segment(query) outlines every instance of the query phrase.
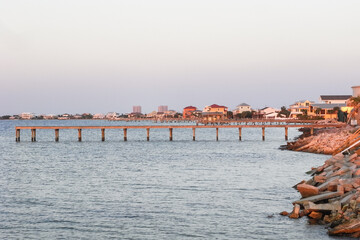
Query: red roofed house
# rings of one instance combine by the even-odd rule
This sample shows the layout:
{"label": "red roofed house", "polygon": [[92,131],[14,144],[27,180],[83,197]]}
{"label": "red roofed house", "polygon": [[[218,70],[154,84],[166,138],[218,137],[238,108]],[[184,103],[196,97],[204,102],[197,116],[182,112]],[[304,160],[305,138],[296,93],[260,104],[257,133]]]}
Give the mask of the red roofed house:
{"label": "red roofed house", "polygon": [[213,104],[213,105],[205,107],[203,113],[202,112],[203,118],[203,119],[209,121],[213,121],[222,120],[226,118],[228,110],[228,107],[224,106],[216,105],[218,104]]}
{"label": "red roofed house", "polygon": [[184,120],[186,118],[191,118],[193,115],[194,111],[198,110],[197,109],[196,107],[192,106],[188,106],[184,108],[183,111],[183,116]]}

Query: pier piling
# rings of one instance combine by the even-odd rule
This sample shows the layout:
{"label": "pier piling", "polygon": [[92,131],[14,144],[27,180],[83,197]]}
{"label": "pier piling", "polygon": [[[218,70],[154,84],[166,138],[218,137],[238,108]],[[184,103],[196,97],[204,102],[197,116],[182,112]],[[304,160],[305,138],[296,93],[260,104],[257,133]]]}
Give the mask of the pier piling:
{"label": "pier piling", "polygon": [[239,141],[242,141],[242,128],[239,128]]}
{"label": "pier piling", "polygon": [[262,127],[262,140],[265,141],[265,127]]}
{"label": "pier piling", "polygon": [[311,128],[310,130],[310,134],[313,135],[314,133],[314,128]]}
{"label": "pier piling", "polygon": [[102,141],[105,141],[105,129],[103,128],[101,129],[102,135]]}
{"label": "pier piling", "polygon": [[195,128],[193,128],[193,141],[195,141]]}
{"label": "pier piling", "polygon": [[150,128],[145,129],[147,130],[147,141],[151,140],[150,139]]}
{"label": "pier piling", "polygon": [[216,141],[220,140],[219,139],[219,128],[216,128]]}
{"label": "pier piling", "polygon": [[16,129],[16,142],[20,142],[20,129]]}
{"label": "pier piling", "polygon": [[123,129],[124,137],[124,141],[127,141],[127,128],[125,128]]}
{"label": "pier piling", "polygon": [[285,127],[285,140],[288,141],[288,127]]}
{"label": "pier piling", "polygon": [[169,140],[172,141],[173,139],[173,128],[169,128],[169,135],[170,133]]}
{"label": "pier piling", "polygon": [[78,129],[78,141],[81,142],[82,140],[82,129]]}
{"label": "pier piling", "polygon": [[55,129],[55,141],[58,142],[59,140],[59,129]]}
{"label": "pier piling", "polygon": [[32,133],[31,140],[33,142],[37,141],[36,140],[36,129],[31,129],[31,135]]}

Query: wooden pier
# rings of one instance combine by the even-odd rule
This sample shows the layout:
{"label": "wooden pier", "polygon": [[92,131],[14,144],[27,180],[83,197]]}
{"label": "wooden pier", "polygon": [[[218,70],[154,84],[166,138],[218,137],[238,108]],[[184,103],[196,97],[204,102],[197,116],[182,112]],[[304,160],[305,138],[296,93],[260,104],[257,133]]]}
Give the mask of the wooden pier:
{"label": "wooden pier", "polygon": [[265,141],[265,128],[284,128],[285,132],[285,140],[288,140],[288,128],[309,128],[312,135],[315,128],[339,128],[344,126],[347,124],[337,123],[323,124],[309,123],[283,124],[268,124],[236,125],[164,125],[142,126],[15,126],[16,138],[16,142],[20,142],[20,130],[31,130],[31,141],[34,142],[36,141],[36,130],[49,129],[55,130],[55,141],[58,142],[59,140],[59,133],[60,129],[71,129],[78,130],[78,141],[82,141],[82,130],[89,129],[101,129],[101,141],[105,141],[105,129],[122,129],[123,133],[124,141],[127,141],[127,129],[146,129],[146,140],[150,142],[150,129],[169,129],[169,140],[172,141],[173,139],[173,129],[192,129],[192,139],[194,142],[196,138],[195,133],[195,129],[203,129],[216,128],[216,141],[220,140],[219,139],[219,129],[238,128],[239,132],[239,140],[242,141],[242,128],[262,128],[262,140]]}

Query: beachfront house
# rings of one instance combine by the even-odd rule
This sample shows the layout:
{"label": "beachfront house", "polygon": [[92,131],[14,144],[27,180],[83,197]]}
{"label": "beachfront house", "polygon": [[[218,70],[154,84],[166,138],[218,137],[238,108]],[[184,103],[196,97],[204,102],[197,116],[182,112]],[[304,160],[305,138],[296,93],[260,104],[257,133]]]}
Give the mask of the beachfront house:
{"label": "beachfront house", "polygon": [[188,106],[184,108],[183,111],[183,118],[186,119],[194,118],[195,116],[194,117],[194,112],[197,111],[197,108],[193,106]]}
{"label": "beachfront house", "polygon": [[240,103],[242,104],[237,105],[235,109],[234,108],[233,113],[234,117],[235,115],[240,114],[244,112],[250,112],[252,111],[251,106],[245,103]]}
{"label": "beachfront house", "polygon": [[202,113],[202,118],[207,121],[216,121],[223,120],[227,118],[228,107],[215,104],[212,105],[208,106],[207,105],[204,109]]}
{"label": "beachfront house", "polygon": [[108,112],[105,117],[107,119],[115,119],[120,115],[118,113],[114,112]]}
{"label": "beachfront house", "polygon": [[321,95],[319,99],[319,102],[325,104],[346,104],[346,102],[353,96],[351,95]]}
{"label": "beachfront house", "polygon": [[34,114],[26,112],[19,114],[19,116],[21,119],[25,119],[28,120],[34,118]]}
{"label": "beachfront house", "polygon": [[101,113],[97,113],[93,115],[93,119],[104,119],[105,117],[105,115]]}
{"label": "beachfront house", "polygon": [[301,100],[294,103],[295,104],[290,105],[289,112],[290,110],[290,118],[298,118],[299,115],[303,115],[308,112],[310,105],[314,104],[314,101],[305,100]]}
{"label": "beachfront house", "polygon": [[280,110],[281,109],[278,109],[270,107],[266,107],[264,108],[259,110],[259,113],[262,117],[263,118],[271,119],[276,118],[278,117]]}
{"label": "beachfront house", "polygon": [[322,103],[318,104],[312,104],[309,108],[308,113],[307,111],[308,116],[313,116],[320,117],[326,119],[337,119],[338,117],[337,110],[342,110],[340,111],[347,112],[348,110],[346,104],[327,104]]}

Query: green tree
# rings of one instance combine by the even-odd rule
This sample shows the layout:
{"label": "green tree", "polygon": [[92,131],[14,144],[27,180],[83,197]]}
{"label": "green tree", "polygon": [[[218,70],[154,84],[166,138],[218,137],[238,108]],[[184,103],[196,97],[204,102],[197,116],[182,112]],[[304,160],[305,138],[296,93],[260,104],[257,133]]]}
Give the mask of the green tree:
{"label": "green tree", "polygon": [[303,115],[307,116],[307,111],[308,113],[307,109],[301,109],[301,112],[303,112]]}
{"label": "green tree", "polygon": [[252,114],[253,116],[252,112],[248,111],[244,111],[246,112],[243,112],[240,114],[241,118],[252,118]]}
{"label": "green tree", "polygon": [[0,118],[6,120],[8,119],[12,116],[9,115],[5,115]]}
{"label": "green tree", "polygon": [[317,115],[320,114],[322,109],[321,108],[317,108],[315,111],[315,112]]}
{"label": "green tree", "polygon": [[284,116],[289,117],[291,112],[287,110],[288,109],[284,106],[282,106],[280,112],[278,113],[278,117],[280,117],[280,115],[286,115]]}

